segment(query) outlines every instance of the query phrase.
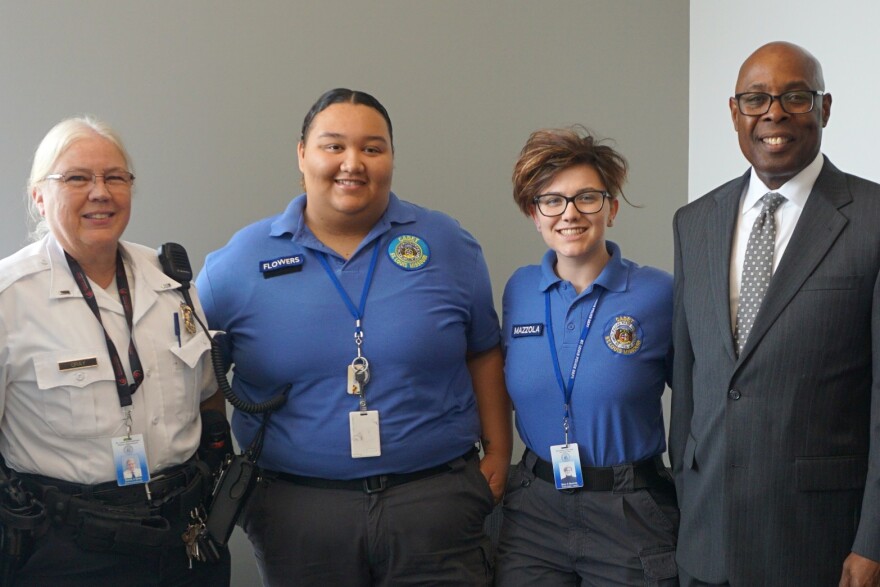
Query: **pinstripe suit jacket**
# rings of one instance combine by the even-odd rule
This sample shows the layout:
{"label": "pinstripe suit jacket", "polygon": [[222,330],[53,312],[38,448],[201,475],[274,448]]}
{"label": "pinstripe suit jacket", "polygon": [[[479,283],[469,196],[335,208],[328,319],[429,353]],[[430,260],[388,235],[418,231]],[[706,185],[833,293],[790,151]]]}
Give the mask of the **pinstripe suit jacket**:
{"label": "pinstripe suit jacket", "polygon": [[682,511],[677,562],[692,575],[709,583],[727,580],[734,586],[837,585],[843,562],[850,550],[880,561],[880,261],[880,185],[840,172],[827,158],[768,289],[743,353],[736,358],[730,321],[729,274],[732,240],[740,198],[749,173],[724,185],[679,210],[675,217],[675,352],[669,451]]}

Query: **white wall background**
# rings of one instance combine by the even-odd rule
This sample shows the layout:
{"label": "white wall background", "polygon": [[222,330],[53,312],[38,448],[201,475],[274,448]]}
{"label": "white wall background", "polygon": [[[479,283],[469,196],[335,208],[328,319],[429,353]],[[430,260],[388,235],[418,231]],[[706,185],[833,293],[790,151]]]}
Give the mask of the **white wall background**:
{"label": "white wall background", "polygon": [[[119,131],[134,159],[138,179],[132,221],[124,238],[152,246],[171,240],[185,244],[197,271],[206,253],[223,245],[235,230],[259,218],[279,212],[300,189],[294,149],[302,119],[311,103],[327,88],[346,86],[374,93],[391,112],[397,150],[394,189],[401,197],[451,214],[476,236],[485,250],[498,300],[505,281],[517,266],[538,261],[545,248],[533,226],[516,209],[509,194],[512,165],[528,134],[537,128],[583,123],[614,140],[633,166],[626,194],[645,209],[623,207],[611,236],[634,261],[672,269],[671,217],[687,193],[688,0],[618,2],[611,0],[483,0],[357,2],[353,0],[150,0],[0,0],[0,257],[11,254],[26,242],[24,188],[33,151],[46,131],[62,118],[87,111],[107,120]],[[234,585],[258,585],[249,547],[241,532],[234,533]]]}
{"label": "white wall background", "polygon": [[733,93],[739,67],[749,54],[765,43],[776,40],[795,42],[808,50],[822,63],[827,90],[833,97],[830,121],[823,134],[822,151],[842,170],[880,182],[880,167],[875,140],[880,134],[880,107],[876,98],[880,95],[880,36],[876,33],[880,18],[880,3],[873,0],[840,0],[832,3],[818,0],[803,0],[797,3],[765,0],[740,0],[736,2],[718,2],[694,0],[690,2],[690,53],[689,198],[693,200],[722,183],[742,174],[749,166],[739,148],[726,101]]}

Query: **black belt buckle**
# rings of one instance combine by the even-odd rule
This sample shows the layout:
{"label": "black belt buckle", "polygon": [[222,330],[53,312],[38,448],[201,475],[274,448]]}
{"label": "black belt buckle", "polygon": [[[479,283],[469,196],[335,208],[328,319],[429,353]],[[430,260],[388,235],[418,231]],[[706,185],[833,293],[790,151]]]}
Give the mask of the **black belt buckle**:
{"label": "black belt buckle", "polygon": [[363,491],[367,494],[372,494],[384,491],[387,487],[387,475],[378,475],[369,477],[363,479]]}

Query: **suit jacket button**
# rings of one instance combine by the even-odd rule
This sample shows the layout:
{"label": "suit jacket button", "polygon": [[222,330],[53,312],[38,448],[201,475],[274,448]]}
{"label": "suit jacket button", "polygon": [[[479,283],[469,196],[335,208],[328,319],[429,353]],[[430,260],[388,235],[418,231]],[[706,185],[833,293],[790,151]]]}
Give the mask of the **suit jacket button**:
{"label": "suit jacket button", "polygon": [[735,401],[740,399],[741,398],[741,394],[742,393],[737,390],[733,389],[728,391],[728,398]]}

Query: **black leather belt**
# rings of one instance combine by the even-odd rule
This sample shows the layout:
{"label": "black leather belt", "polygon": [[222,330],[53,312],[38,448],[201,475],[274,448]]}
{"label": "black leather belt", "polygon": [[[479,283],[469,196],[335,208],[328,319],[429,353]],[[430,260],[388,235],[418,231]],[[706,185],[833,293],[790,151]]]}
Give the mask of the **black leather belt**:
{"label": "black leather belt", "polygon": [[[34,474],[15,473],[29,486],[38,485],[42,493],[49,488],[53,488],[62,494],[106,505],[116,506],[138,504],[147,504],[148,500],[144,484],[120,486],[114,481],[91,485],[84,485]],[[188,486],[193,479],[202,474],[194,459],[186,463],[166,469],[153,475],[148,485],[151,501],[161,500],[177,490]]]}
{"label": "black leather belt", "polygon": [[[622,466],[632,467],[632,484],[627,483],[626,487],[630,490],[665,487],[671,483],[671,479],[660,472],[657,467],[663,467],[662,462],[656,462],[661,457],[656,457],[628,465],[623,465],[616,467],[582,467],[584,486],[577,489],[585,491],[611,491],[615,489],[615,468],[619,469]],[[534,473],[537,478],[555,485],[554,471],[552,463],[537,458],[534,468]]]}
{"label": "black leather belt", "polygon": [[[299,485],[323,489],[360,490],[367,494],[377,493],[389,488],[437,475],[452,470],[449,462],[440,465],[408,473],[379,475],[357,479],[345,480],[328,479],[298,475],[282,472],[264,471],[264,476],[274,478]],[[468,460],[475,459],[478,455],[479,450],[475,447],[467,451],[461,458]]]}

